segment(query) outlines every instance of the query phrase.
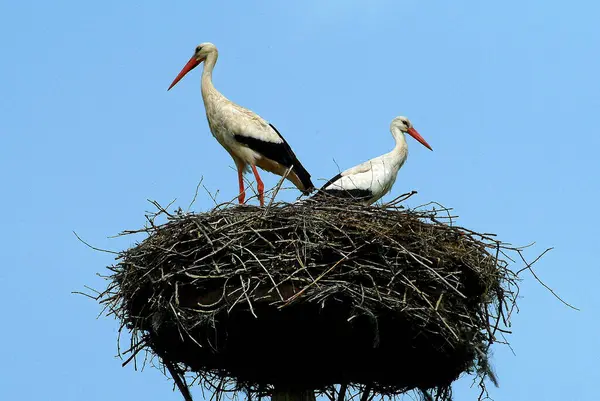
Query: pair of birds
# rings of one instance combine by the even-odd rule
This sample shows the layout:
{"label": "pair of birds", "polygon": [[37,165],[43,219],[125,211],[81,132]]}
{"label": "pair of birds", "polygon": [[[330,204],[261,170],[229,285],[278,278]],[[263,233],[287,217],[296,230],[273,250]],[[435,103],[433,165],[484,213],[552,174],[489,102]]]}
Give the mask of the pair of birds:
{"label": "pair of birds", "polygon": [[[274,126],[253,112],[232,102],[215,89],[212,80],[212,73],[218,57],[218,50],[213,43],[204,43],[197,46],[192,57],[173,81],[168,90],[177,84],[185,75],[203,62],[205,62],[201,80],[201,90],[209,126],[213,135],[232,157],[238,170],[239,190],[238,202],[243,205],[245,198],[243,174],[251,169],[256,179],[260,205],[264,206],[264,186],[256,167],[283,177],[288,172],[287,179],[306,195],[315,190],[311,176],[299,161],[287,142]],[[395,146],[392,151],[346,170],[329,180],[312,198],[327,196],[350,198],[369,205],[377,201],[391,190],[399,170],[407,159],[407,145],[405,137],[406,132],[432,151],[430,146],[413,127],[407,117],[399,116],[392,120],[390,130],[395,140]]]}

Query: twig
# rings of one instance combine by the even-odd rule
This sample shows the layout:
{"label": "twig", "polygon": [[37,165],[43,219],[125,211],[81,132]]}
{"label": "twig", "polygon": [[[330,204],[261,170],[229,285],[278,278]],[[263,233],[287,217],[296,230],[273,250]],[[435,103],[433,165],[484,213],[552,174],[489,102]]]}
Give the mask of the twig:
{"label": "twig", "polygon": [[185,382],[185,377],[182,376],[174,366],[168,359],[163,358],[163,362],[169,371],[176,384],[180,391],[185,401],[193,401],[189,388]]}
{"label": "twig", "polygon": [[268,270],[262,263],[254,253],[244,246],[243,249],[253,256],[253,257],[263,269],[267,274],[271,281],[281,300],[284,301],[284,299],[277,285],[277,284]]}
{"label": "twig", "polygon": [[293,168],[293,165],[287,169],[285,173],[281,178],[276,186],[270,201],[263,215],[267,215],[266,214],[270,208],[271,208],[275,198],[277,195],[283,183]]}
{"label": "twig", "polygon": [[340,389],[338,395],[337,401],[344,401],[346,392],[347,390],[347,383],[344,383],[340,385]]}
{"label": "twig", "polygon": [[93,246],[81,239],[75,231],[73,231],[74,234],[78,239],[80,241],[90,248],[98,251],[107,253],[119,255],[121,253],[95,247]]}
{"label": "twig", "polygon": [[565,305],[575,310],[579,311],[581,310],[573,306],[565,301],[551,288],[543,282],[541,280],[534,271],[531,266],[541,258],[545,253],[549,251],[554,248],[548,248],[539,256],[531,263],[527,262],[520,251],[518,253],[523,261],[527,266],[519,271],[519,273],[525,269],[529,270],[537,281],[543,286],[547,289],[560,301]]}
{"label": "twig", "polygon": [[365,387],[361,396],[360,401],[368,401],[370,394],[372,385],[370,384],[366,386]]}
{"label": "twig", "polygon": [[194,196],[187,209],[187,211],[188,213],[192,206],[195,202],[196,201],[200,186],[201,186],[203,181],[203,177],[202,176],[196,188]]}
{"label": "twig", "polygon": [[[301,295],[309,288],[316,284],[322,278],[330,272],[342,262],[348,258],[353,252],[351,252],[343,257],[339,260],[332,266],[326,271],[318,276],[317,278],[308,285],[291,297],[282,305],[277,308],[280,309],[284,307],[290,303]],[[357,250],[360,249],[359,247]]]}

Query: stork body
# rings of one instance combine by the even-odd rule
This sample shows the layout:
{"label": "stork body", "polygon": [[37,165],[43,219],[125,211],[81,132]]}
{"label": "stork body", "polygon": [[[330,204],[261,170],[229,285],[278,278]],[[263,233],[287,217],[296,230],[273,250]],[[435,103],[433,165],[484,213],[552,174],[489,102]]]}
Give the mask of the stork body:
{"label": "stork body", "polygon": [[212,81],[212,73],[218,57],[217,47],[210,43],[204,43],[197,47],[194,55],[171,84],[170,89],[186,74],[201,63],[205,62],[201,80],[201,91],[209,127],[213,136],[226,149],[233,159],[237,167],[240,193],[238,197],[239,203],[244,203],[245,193],[243,174],[251,169],[256,179],[260,204],[264,206],[264,185],[257,171],[257,166],[266,171],[282,176],[291,168],[287,178],[301,191],[306,195],[314,189],[310,175],[299,161],[287,142],[274,126],[255,113],[230,101],[215,88]]}
{"label": "stork body", "polygon": [[362,203],[369,205],[377,201],[389,192],[395,183],[398,172],[405,162],[408,154],[408,147],[404,132],[408,133],[425,146],[432,150],[428,143],[418,133],[407,118],[402,116],[394,118],[390,126],[390,130],[395,140],[395,147],[390,152],[345,170],[328,181],[313,198],[319,200],[327,197],[350,198]]}

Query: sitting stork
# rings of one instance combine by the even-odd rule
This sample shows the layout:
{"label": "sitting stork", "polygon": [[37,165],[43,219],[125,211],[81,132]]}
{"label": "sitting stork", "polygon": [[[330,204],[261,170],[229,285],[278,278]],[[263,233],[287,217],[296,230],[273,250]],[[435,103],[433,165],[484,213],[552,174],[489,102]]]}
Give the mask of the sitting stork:
{"label": "sitting stork", "polygon": [[329,197],[350,198],[367,205],[374,203],[390,191],[396,179],[399,170],[407,159],[408,149],[404,133],[408,133],[427,148],[433,150],[430,146],[413,127],[407,117],[399,116],[392,120],[390,129],[396,143],[394,149],[390,152],[343,171],[330,180],[310,199],[323,200]]}
{"label": "sitting stork", "polygon": [[260,204],[264,206],[264,185],[255,166],[275,174],[282,176],[291,168],[287,178],[301,191],[306,194],[312,191],[314,187],[309,174],[299,161],[289,145],[275,127],[253,112],[232,102],[216,90],[212,82],[212,73],[218,57],[217,47],[211,43],[203,43],[196,47],[194,54],[171,84],[168,91],[184,76],[202,62],[205,62],[201,80],[201,91],[210,130],[219,143],[229,152],[237,167],[240,193],[238,199],[240,204],[244,203],[245,193],[243,178],[243,173],[248,171],[250,166],[256,178]]}

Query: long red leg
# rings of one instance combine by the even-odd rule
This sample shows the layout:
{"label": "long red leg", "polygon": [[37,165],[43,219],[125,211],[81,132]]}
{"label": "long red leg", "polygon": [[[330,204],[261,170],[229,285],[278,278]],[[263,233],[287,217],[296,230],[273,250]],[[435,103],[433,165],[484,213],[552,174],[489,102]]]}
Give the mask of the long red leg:
{"label": "long red leg", "polygon": [[256,166],[252,165],[252,169],[256,179],[257,183],[257,189],[258,189],[260,205],[264,207],[264,185],[260,177],[256,168]]}
{"label": "long red leg", "polygon": [[238,168],[239,189],[240,192],[238,196],[238,200],[240,204],[243,204],[245,199],[245,190],[243,178],[243,169]]}

